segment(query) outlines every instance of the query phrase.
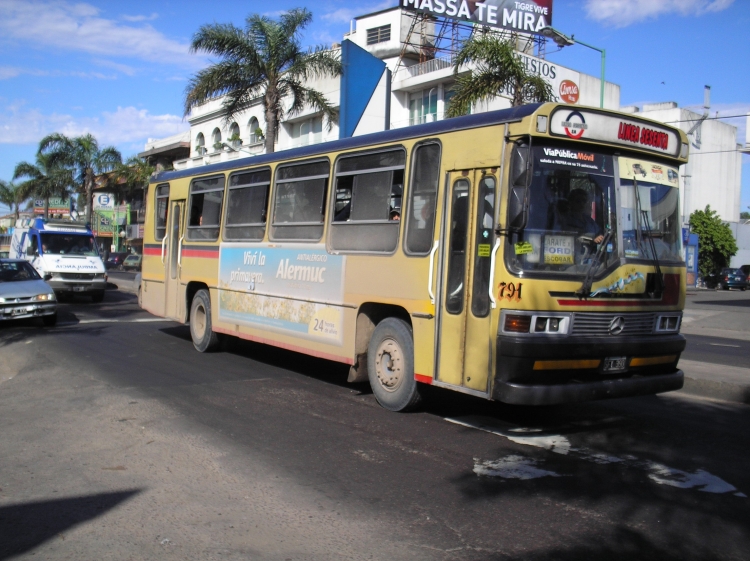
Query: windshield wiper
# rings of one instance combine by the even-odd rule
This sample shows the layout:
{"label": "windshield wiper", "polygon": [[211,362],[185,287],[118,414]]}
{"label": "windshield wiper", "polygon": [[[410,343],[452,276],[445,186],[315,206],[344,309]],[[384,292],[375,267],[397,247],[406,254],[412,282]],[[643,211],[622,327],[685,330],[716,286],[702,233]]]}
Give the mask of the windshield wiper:
{"label": "windshield wiper", "polygon": [[643,234],[641,222],[645,225],[646,234],[653,259],[655,270],[654,296],[661,297],[663,290],[663,280],[659,260],[657,254],[653,235],[651,231],[648,211],[642,209],[639,190],[636,178],[634,176],[633,180],[637,209],[636,207],[637,231],[638,236],[637,243],[644,255],[648,252],[644,251],[643,242]]}
{"label": "windshield wiper", "polygon": [[613,233],[611,229],[607,229],[604,235],[604,237],[592,259],[586,271],[582,285],[580,289],[576,291],[576,295],[585,298],[589,296],[590,294],[594,276],[598,269],[601,263],[602,257],[608,245]]}

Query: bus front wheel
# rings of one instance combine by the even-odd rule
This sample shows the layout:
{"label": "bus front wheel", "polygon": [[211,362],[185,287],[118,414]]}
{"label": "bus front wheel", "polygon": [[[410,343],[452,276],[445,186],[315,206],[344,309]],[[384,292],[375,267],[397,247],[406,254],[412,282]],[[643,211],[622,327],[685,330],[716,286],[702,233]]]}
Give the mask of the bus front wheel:
{"label": "bus front wheel", "polygon": [[211,306],[209,292],[203,289],[197,292],[193,298],[191,306],[190,319],[190,331],[192,340],[195,348],[200,352],[209,352],[214,350],[218,347],[219,341],[218,335],[212,331],[211,318]]}
{"label": "bus front wheel", "polygon": [[392,411],[407,411],[416,407],[421,400],[418,386],[414,376],[414,349],[412,331],[409,325],[402,320],[394,318],[386,318],[377,325],[368,344],[368,375],[373,392],[381,406]]}

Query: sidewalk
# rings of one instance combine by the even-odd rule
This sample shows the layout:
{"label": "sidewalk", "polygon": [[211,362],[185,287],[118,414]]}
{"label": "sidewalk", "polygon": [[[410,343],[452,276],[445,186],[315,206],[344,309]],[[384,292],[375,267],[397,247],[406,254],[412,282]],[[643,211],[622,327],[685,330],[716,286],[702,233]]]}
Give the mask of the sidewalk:
{"label": "sidewalk", "polygon": [[[710,363],[681,359],[678,364],[679,368],[683,370],[685,377],[684,388],[679,392],[691,395],[739,403],[750,404],[750,368],[741,368]],[[681,333],[742,340],[750,340],[750,332],[713,327],[712,319],[725,314],[726,312],[712,310],[708,312],[697,309],[685,309]],[[134,281],[130,282],[125,281],[112,285],[121,291],[137,294],[137,286]],[[750,366],[750,356],[747,362]]]}

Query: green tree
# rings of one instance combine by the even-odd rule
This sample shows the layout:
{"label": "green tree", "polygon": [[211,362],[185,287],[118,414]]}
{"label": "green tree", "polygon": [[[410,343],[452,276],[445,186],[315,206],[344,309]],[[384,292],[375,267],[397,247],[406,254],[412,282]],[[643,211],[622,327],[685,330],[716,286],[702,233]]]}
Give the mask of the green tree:
{"label": "green tree", "polygon": [[123,163],[116,164],[113,170],[107,174],[103,186],[109,191],[116,193],[119,199],[129,199],[134,197],[137,193],[145,188],[148,184],[151,176],[156,169],[145,160],[136,156],[132,156]]}
{"label": "green tree", "polygon": [[266,154],[273,152],[279,126],[284,114],[285,97],[291,96],[291,104],[285,115],[292,117],[308,105],[327,116],[329,129],[337,118],[337,110],[329,103],[324,94],[305,85],[312,78],[341,75],[342,69],[340,57],[321,45],[304,53],[300,45],[299,34],[312,20],[312,14],[306,9],[293,9],[274,20],[255,14],[247,17],[244,30],[229,24],[204,24],[192,38],[191,52],[203,52],[220,57],[221,61],[198,72],[190,81],[186,89],[184,114],[188,115],[192,108],[220,96],[226,96],[223,105],[224,117],[227,122],[250,107],[257,99],[261,100],[266,122],[264,138]]}
{"label": "green tree", "polygon": [[0,203],[7,205],[13,213],[16,221],[19,219],[20,206],[24,199],[21,197],[22,193],[20,186],[13,183],[0,180]]}
{"label": "green tree", "polygon": [[740,219],[745,220],[746,220],[750,219],[750,212],[744,211],[740,213]]}
{"label": "green tree", "polygon": [[71,170],[56,163],[50,155],[38,153],[36,157],[36,163],[32,164],[24,161],[17,164],[14,171],[13,180],[27,178],[18,185],[18,195],[21,201],[31,198],[36,199],[44,199],[45,203],[44,212],[45,219],[49,217],[49,199],[56,197],[66,200],[70,195],[70,190],[75,184]]}
{"label": "green tree", "polygon": [[[539,75],[528,71],[512,40],[505,40],[492,33],[481,33],[473,36],[465,42],[456,57],[454,64],[454,73],[455,79],[454,94],[449,103],[446,114],[449,118],[469,113],[472,104],[494,98],[504,92],[512,95],[511,105],[515,107],[526,103],[554,101],[556,97],[550,84]],[[466,64],[476,66],[471,72],[461,73]]]}
{"label": "green tree", "polygon": [[710,205],[706,205],[705,211],[697,210],[690,215],[690,227],[692,232],[697,234],[699,238],[699,249],[698,254],[699,272],[704,278],[717,273],[723,268],[728,266],[731,258],[739,250],[729,226],[721,220],[717,212],[710,209]]}
{"label": "green tree", "polygon": [[71,170],[78,185],[80,192],[84,193],[86,198],[86,222],[90,223],[92,218],[93,192],[97,175],[111,171],[122,159],[120,152],[113,147],[100,148],[98,142],[94,136],[90,134],[71,138],[59,133],[53,133],[43,138],[40,142],[39,153],[47,155],[55,165],[66,167]]}

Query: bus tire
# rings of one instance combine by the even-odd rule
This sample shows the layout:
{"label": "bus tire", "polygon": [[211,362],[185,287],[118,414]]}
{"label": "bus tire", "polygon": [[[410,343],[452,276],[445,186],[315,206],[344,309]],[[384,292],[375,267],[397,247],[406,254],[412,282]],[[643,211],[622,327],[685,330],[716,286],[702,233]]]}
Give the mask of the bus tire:
{"label": "bus tire", "polygon": [[368,346],[368,375],[371,387],[377,400],[382,407],[391,411],[408,411],[414,409],[421,401],[418,385],[414,377],[414,348],[412,330],[405,321],[395,318],[388,318],[381,321],[375,328]]}
{"label": "bus tire", "polygon": [[197,291],[192,301],[190,315],[190,330],[191,336],[195,349],[201,352],[210,352],[216,349],[219,344],[219,338],[217,334],[212,331],[211,318],[211,306],[209,292],[204,289]]}

